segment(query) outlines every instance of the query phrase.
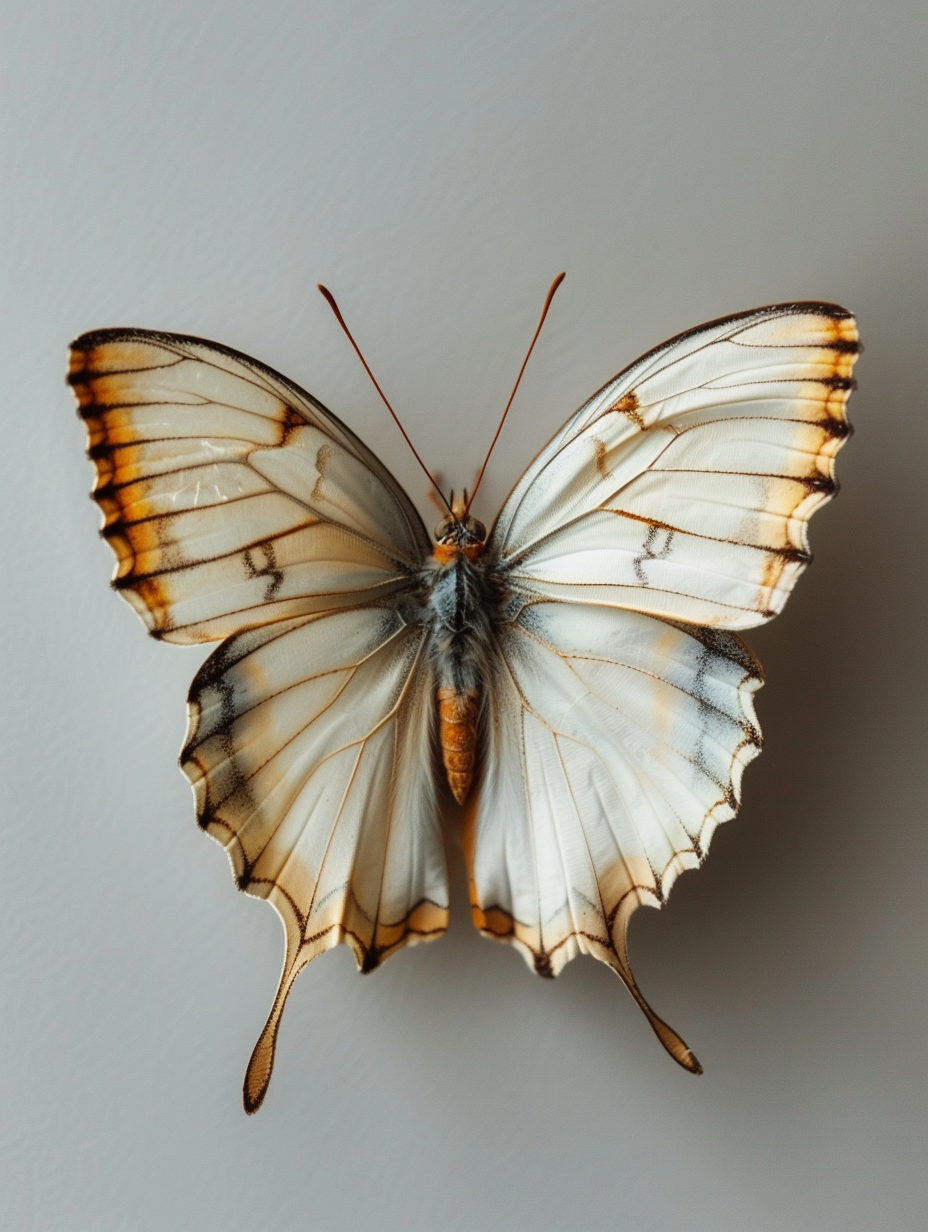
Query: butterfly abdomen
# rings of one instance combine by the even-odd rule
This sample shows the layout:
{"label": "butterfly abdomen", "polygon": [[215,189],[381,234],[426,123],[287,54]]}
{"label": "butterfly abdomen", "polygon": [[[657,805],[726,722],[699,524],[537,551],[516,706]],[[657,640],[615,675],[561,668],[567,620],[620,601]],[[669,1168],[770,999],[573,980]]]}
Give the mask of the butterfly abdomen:
{"label": "butterfly abdomen", "polygon": [[479,706],[479,693],[475,688],[459,692],[453,687],[447,686],[437,689],[439,720],[439,736],[443,763],[448,783],[456,801],[461,805],[466,801],[472,784],[476,753]]}

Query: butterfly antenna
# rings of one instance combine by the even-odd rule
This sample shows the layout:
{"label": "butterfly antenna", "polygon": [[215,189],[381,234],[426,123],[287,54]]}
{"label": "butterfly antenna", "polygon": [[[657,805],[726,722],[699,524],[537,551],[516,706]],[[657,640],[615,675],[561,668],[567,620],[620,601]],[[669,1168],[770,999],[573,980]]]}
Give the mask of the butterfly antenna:
{"label": "butterfly antenna", "polygon": [[497,442],[532,352],[545,320],[554,296],[567,273],[561,272],[555,278],[548,291],[537,327],[527,351],[496,431],[478,474],[464,510],[464,517],[468,513],[482,479],[491,455]]}
{"label": "butterfly antenna", "polygon": [[[441,500],[435,495],[435,491],[430,488],[426,492],[426,498],[433,506],[438,513],[444,517],[446,515],[448,502],[442,496]],[[443,477],[441,472],[435,472],[435,481],[437,489],[440,492],[440,486],[443,481]]]}
{"label": "butterfly antenna", "polygon": [[358,345],[347,326],[333,295],[323,284],[317,284],[318,289],[326,300],[341,327],[349,340],[369,377],[415,458],[440,498],[444,506],[453,517],[451,506],[423,461],[366,361]]}

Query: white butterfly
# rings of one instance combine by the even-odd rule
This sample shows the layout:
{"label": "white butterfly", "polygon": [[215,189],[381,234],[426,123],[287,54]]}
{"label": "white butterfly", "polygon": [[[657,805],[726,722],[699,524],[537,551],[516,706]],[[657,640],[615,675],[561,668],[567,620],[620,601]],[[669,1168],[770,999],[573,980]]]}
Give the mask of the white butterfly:
{"label": "white butterfly", "polygon": [[834,493],[833,458],[850,431],[844,412],[859,343],[853,317],[834,304],[790,303],[739,314],[678,335],[625,369],[577,411],[525,471],[488,535],[458,501],[432,541],[408,496],[373,454],[316,399],[259,362],[210,341],[132,328],[85,333],[72,346],[70,377],[86,422],[105,537],[119,558],[113,582],[156,637],[180,644],[222,640],[193,681],[182,767],[193,786],[201,826],[227,848],[240,889],[271,901],[285,923],[286,955],[279,990],[245,1075],[244,1106],[254,1112],[267,1091],[282,1008],[300,970],[319,953],[344,941],[366,972],[402,946],[440,937],[448,919],[448,888],[440,827],[439,742],[448,782],[466,808],[464,839],[474,923],[484,935],[514,944],[538,974],[553,976],[577,953],[591,953],[618,972],[671,1056],[694,1073],[701,1067],[682,1039],[653,1013],[634,981],[626,952],[626,925],[636,906],[660,906],[679,872],[700,864],[716,826],[737,811],[743,769],[761,748],[752,697],[762,681],[760,665],[735,633],[777,615],[808,560],[806,521]]}

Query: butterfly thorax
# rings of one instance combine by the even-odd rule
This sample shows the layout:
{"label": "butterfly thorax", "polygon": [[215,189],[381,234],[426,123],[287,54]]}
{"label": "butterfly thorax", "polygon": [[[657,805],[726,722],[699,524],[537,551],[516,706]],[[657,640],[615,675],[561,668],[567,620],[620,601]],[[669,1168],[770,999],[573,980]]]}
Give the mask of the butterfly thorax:
{"label": "butterfly thorax", "polygon": [[447,781],[456,800],[463,805],[473,782],[482,696],[485,691],[485,674],[492,637],[493,614],[498,604],[498,588],[484,558],[486,531],[482,524],[467,516],[450,518],[436,528],[436,542],[425,580],[431,637],[430,649],[436,671],[440,745]]}

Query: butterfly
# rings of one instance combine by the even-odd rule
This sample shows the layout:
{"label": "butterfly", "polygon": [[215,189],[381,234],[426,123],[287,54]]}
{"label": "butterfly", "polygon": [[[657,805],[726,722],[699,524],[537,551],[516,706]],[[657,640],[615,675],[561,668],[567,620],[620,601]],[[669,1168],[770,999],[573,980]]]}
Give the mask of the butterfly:
{"label": "butterfly", "polygon": [[690,1072],[702,1072],[691,1050],[645,1001],[630,968],[625,930],[638,905],[661,906],[678,874],[702,862],[715,828],[738,810],[743,772],[762,744],[752,700],[763,671],[738,633],[778,615],[809,558],[806,522],[836,491],[834,456],[851,431],[844,410],[860,345],[852,314],[833,304],[795,302],[745,312],[690,329],[643,355],[584,403],[530,464],[488,532],[470,513],[471,498],[446,500],[446,515],[431,538],[412,501],[370,449],[314,397],[268,367],[228,347],[194,337],[124,328],[86,332],[71,345],[70,378],[86,426],[105,538],[118,558],[113,583],[157,639],[183,644],[220,641],[192,682],[181,765],[193,788],[200,825],[227,850],[239,888],[272,903],[285,925],[285,956],[279,988],[245,1074],[244,1105],[253,1113],[267,1093],[282,1010],[300,970],[323,951],[345,942],[365,973],[403,946],[439,938],[448,922],[448,886],[439,813],[447,790],[463,805],[463,838],[473,922],[485,936],[514,945],[538,975],[553,977],[580,952],[596,956],[618,973],[669,1054]]}

